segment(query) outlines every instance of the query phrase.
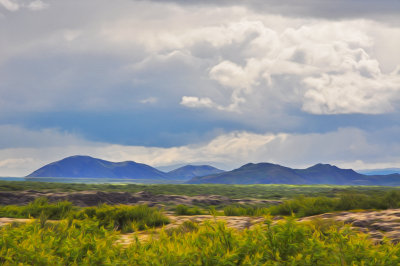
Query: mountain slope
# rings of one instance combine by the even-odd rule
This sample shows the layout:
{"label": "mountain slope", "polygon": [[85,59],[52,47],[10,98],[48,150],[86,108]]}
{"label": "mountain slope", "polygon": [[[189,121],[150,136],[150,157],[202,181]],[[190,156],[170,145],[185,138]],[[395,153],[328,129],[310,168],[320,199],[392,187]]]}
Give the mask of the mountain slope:
{"label": "mountain slope", "polygon": [[191,184],[202,184],[206,183],[223,184],[325,184],[348,185],[400,185],[400,174],[366,176],[349,169],[342,169],[332,165],[326,164],[317,164],[311,167],[304,169],[294,169],[274,164],[266,163],[261,163],[255,164],[249,163],[237,169],[223,173],[193,178],[186,183]]}
{"label": "mountain slope", "polygon": [[132,161],[120,162],[115,163],[87,156],[71,156],[56,162],[51,163],[40,168],[26,177],[60,177],[83,178],[119,178],[142,179],[163,179],[168,178],[166,174],[148,165],[137,163]]}
{"label": "mountain slope", "polygon": [[209,175],[216,174],[224,172],[224,171],[208,165],[187,165],[182,167],[181,167],[171,171],[167,173],[168,177],[172,179],[186,179],[188,180],[194,177],[197,177]]}
{"label": "mountain slope", "polygon": [[351,169],[342,169],[330,164],[317,164],[305,169],[296,169],[295,171],[304,178],[306,179],[308,184],[332,184],[343,185],[351,183],[355,183],[359,182],[361,183],[365,182],[365,176],[356,172]]}
{"label": "mountain slope", "polygon": [[237,169],[227,172],[201,177],[197,177],[190,180],[186,183],[195,184],[207,183],[226,184],[278,184],[282,183],[289,184],[302,184],[306,182],[295,170],[282,166],[274,164],[268,163],[261,163],[257,164],[249,163]]}

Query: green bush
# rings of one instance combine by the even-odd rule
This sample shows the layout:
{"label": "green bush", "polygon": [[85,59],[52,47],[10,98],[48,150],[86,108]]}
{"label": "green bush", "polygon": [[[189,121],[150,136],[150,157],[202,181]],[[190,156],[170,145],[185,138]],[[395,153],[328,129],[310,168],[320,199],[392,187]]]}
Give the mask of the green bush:
{"label": "green bush", "polygon": [[230,205],[232,206],[228,206],[223,209],[224,213],[224,215],[229,216],[261,216],[265,215],[269,213],[267,208],[264,208],[252,206],[244,206]]}
{"label": "green bush", "polygon": [[180,204],[182,205],[177,205],[175,209],[175,214],[178,215],[200,215],[204,213],[198,208],[196,207],[190,207]]}
{"label": "green bush", "polygon": [[112,206],[104,204],[97,207],[87,207],[73,215],[74,218],[82,220],[88,218],[98,221],[100,226],[103,226],[109,229],[121,230],[124,232],[133,232],[135,229],[142,230],[148,227],[155,227],[170,223],[169,219],[165,216],[156,208],[151,208],[146,205],[140,205],[134,206],[122,205]]}
{"label": "green bush", "polygon": [[1,206],[0,209],[0,217],[23,218],[28,218],[30,217],[37,218],[42,215],[46,216],[49,219],[62,219],[67,217],[74,209],[72,203],[67,201],[58,202],[51,204],[49,203],[47,198],[37,198],[32,202],[27,205],[23,206],[17,206],[13,205]]}

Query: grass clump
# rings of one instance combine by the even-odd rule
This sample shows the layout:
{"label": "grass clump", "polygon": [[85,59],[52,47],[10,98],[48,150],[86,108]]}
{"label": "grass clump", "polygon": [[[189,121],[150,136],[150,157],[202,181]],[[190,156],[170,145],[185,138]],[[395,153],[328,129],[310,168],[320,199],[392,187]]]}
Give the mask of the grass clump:
{"label": "grass clump", "polygon": [[172,234],[180,235],[185,234],[191,232],[197,232],[199,229],[199,225],[193,221],[187,220],[188,221],[184,221],[181,225],[177,226],[179,227],[171,228],[164,231],[170,236],[174,235]]}
{"label": "grass clump", "polygon": [[74,218],[83,220],[84,219],[89,218],[99,222],[99,225],[109,229],[121,230],[123,232],[132,232],[136,229],[141,231],[147,227],[155,227],[164,225],[169,223],[169,219],[161,213],[158,209],[149,207],[146,205],[140,205],[134,206],[122,205],[112,206],[104,204],[97,207],[87,207],[78,212],[73,215]]}
{"label": "grass clump", "polygon": [[231,206],[227,206],[223,209],[224,215],[229,216],[262,216],[268,214],[269,212],[267,208],[265,208],[254,206],[247,206],[233,205],[229,205]]}
{"label": "grass clump", "polygon": [[76,209],[71,202],[65,201],[54,203],[53,204],[49,203],[47,198],[37,198],[32,202],[27,205],[23,206],[10,205],[4,206],[0,206],[0,217],[21,218],[31,218],[29,217],[38,218],[43,215],[50,219],[61,219],[65,218],[70,215],[70,213]]}
{"label": "grass clump", "polygon": [[200,215],[204,213],[197,207],[190,207],[185,205],[179,204],[181,205],[177,205],[175,209],[175,214],[178,215]]}

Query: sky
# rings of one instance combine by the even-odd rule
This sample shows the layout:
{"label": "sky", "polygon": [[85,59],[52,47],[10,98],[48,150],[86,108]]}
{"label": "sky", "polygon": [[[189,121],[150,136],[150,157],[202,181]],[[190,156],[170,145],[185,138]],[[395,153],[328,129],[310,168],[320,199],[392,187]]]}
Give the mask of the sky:
{"label": "sky", "polygon": [[269,162],[303,169],[317,163],[330,163],[344,168],[365,169],[400,167],[400,0],[307,0],[299,1],[265,0],[157,0],[0,0],[0,176],[25,176],[45,164],[73,155],[87,155],[112,161],[132,160],[158,167],[188,164],[209,164],[229,171],[249,162]]}

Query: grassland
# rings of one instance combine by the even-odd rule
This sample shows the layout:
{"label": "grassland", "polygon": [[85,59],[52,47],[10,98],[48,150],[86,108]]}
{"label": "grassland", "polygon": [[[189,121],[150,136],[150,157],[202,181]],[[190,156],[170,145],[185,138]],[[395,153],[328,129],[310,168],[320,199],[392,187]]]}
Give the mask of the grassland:
{"label": "grassland", "polygon": [[342,193],[349,192],[370,195],[383,195],[385,192],[393,190],[400,190],[400,187],[374,186],[349,186],[327,185],[227,185],[209,184],[201,185],[167,184],[144,185],[132,184],[123,184],[119,185],[111,184],[74,184],[54,183],[23,181],[0,181],[0,191],[18,191],[29,190],[46,191],[63,192],[86,191],[125,192],[135,193],[141,191],[149,192],[153,194],[185,195],[189,196],[204,195],[219,195],[237,199],[242,198],[269,199],[287,199],[302,195],[315,197],[319,196],[334,197]]}

